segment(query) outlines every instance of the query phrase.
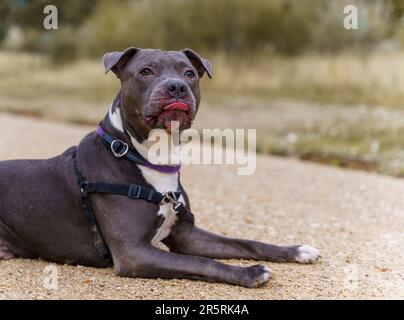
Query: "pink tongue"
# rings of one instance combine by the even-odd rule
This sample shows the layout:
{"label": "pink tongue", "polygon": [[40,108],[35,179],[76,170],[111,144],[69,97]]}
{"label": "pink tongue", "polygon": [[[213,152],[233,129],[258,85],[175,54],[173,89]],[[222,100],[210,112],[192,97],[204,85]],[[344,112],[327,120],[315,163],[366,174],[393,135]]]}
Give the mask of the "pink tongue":
{"label": "pink tongue", "polygon": [[164,110],[177,110],[188,111],[189,109],[188,105],[182,102],[174,102],[164,107]]}

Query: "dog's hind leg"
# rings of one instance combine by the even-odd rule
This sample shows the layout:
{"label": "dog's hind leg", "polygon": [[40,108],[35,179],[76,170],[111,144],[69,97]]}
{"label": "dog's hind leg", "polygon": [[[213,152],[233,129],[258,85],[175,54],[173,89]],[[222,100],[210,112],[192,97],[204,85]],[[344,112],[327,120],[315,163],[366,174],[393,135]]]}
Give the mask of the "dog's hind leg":
{"label": "dog's hind leg", "polygon": [[7,260],[12,259],[17,257],[26,258],[36,258],[33,254],[24,247],[23,243],[15,233],[9,228],[0,220],[0,260]]}
{"label": "dog's hind leg", "polygon": [[7,260],[15,258],[15,256],[10,249],[9,242],[4,239],[8,239],[7,234],[8,234],[7,230],[8,228],[3,224],[1,220],[0,221],[0,260]]}
{"label": "dog's hind leg", "polygon": [[15,255],[9,250],[7,245],[6,242],[0,239],[0,260],[7,260],[15,258]]}

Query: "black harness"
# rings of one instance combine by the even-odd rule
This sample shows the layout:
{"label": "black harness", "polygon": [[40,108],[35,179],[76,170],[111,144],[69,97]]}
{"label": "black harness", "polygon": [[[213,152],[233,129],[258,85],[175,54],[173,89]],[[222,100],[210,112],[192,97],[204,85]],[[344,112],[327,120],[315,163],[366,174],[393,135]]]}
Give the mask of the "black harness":
{"label": "black harness", "polygon": [[[73,166],[80,192],[81,203],[84,209],[84,213],[87,219],[90,231],[94,245],[100,255],[106,259],[111,259],[110,251],[103,238],[98,226],[94,212],[91,199],[91,193],[109,194],[113,194],[122,196],[126,196],[132,199],[141,199],[155,204],[160,206],[164,204],[171,203],[178,216],[182,216],[182,218],[193,222],[194,218],[192,213],[185,207],[183,203],[178,201],[181,195],[180,190],[161,193],[152,188],[136,184],[129,185],[119,184],[114,184],[106,182],[88,182],[79,169],[77,162],[77,147],[72,154]],[[116,139],[110,134],[103,132],[103,136],[99,134],[103,139],[106,146],[110,148],[115,157],[122,158],[122,152],[115,149],[118,143],[121,145],[119,149],[124,148],[126,159],[137,164],[145,165],[147,160],[140,156],[136,150],[132,149],[120,140]]]}

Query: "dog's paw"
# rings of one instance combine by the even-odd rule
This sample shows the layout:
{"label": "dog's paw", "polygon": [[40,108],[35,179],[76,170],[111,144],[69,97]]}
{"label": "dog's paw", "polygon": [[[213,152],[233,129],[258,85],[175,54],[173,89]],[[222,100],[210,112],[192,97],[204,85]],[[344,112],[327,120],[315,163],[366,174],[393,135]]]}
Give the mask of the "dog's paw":
{"label": "dog's paw", "polygon": [[295,257],[295,261],[299,263],[305,264],[314,263],[320,259],[321,257],[320,253],[315,247],[308,245],[302,245],[297,248],[297,252]]}
{"label": "dog's paw", "polygon": [[272,276],[270,270],[265,266],[258,264],[246,268],[249,276],[249,280],[246,284],[247,287],[253,288],[261,286],[270,280]]}
{"label": "dog's paw", "polygon": [[2,250],[0,247],[0,260],[9,260],[15,258],[14,254],[7,250]]}

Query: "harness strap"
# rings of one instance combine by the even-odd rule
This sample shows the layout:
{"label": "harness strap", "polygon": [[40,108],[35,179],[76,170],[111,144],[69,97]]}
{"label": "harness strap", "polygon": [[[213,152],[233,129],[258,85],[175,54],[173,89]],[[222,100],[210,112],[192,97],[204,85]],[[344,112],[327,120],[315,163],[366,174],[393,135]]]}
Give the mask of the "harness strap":
{"label": "harness strap", "polygon": [[174,209],[177,213],[177,215],[181,215],[183,219],[194,223],[194,215],[185,207],[183,203],[178,201],[179,197],[181,196],[181,192],[174,192],[160,193],[153,188],[149,188],[141,185],[134,184],[130,185],[116,184],[104,182],[98,182],[96,183],[88,182],[79,170],[77,162],[77,147],[72,154],[73,164],[77,182],[80,188],[81,201],[89,226],[92,238],[95,246],[100,255],[107,259],[111,259],[110,252],[104,240],[100,231],[95,217],[91,199],[91,193],[112,194],[126,196],[132,199],[141,199],[159,205],[170,203],[172,203]]}
{"label": "harness strap", "polygon": [[98,252],[100,256],[108,260],[111,260],[110,252],[107,246],[104,241],[101,233],[98,226],[95,216],[93,212],[93,208],[90,194],[83,189],[86,183],[86,179],[81,173],[78,167],[76,155],[77,155],[77,149],[75,149],[72,156],[73,158],[73,166],[75,173],[77,182],[80,188],[80,198],[81,202],[84,212],[86,218],[89,226],[90,232],[94,245]]}
{"label": "harness strap", "polygon": [[101,137],[106,147],[111,150],[111,151],[116,158],[125,158],[134,163],[138,165],[142,165],[157,171],[165,173],[172,173],[179,172],[181,165],[159,165],[151,163],[147,160],[134,148],[130,148],[128,144],[122,140],[118,139],[109,133],[105,131],[101,124],[97,128],[97,135]]}
{"label": "harness strap", "polygon": [[115,184],[102,182],[96,183],[84,182],[82,189],[85,193],[91,193],[112,194],[126,196],[133,199],[141,199],[159,205],[165,204],[171,202],[179,215],[186,214],[188,211],[184,205],[180,202],[178,200],[181,195],[181,192],[173,192],[161,193],[152,188],[150,188],[140,185],[135,184],[129,185]]}
{"label": "harness strap", "polygon": [[146,161],[139,153],[136,149],[129,148],[126,143],[116,138],[110,134],[104,131],[101,125],[97,129],[97,134],[102,137],[107,147],[111,149],[116,157],[125,157],[136,164],[145,165]]}
{"label": "harness strap", "polygon": [[[96,193],[113,194],[127,196],[134,199],[141,199],[157,204],[161,204],[164,199],[165,199],[165,195],[156,191],[155,189],[145,187],[137,184],[127,185],[107,183],[91,183],[87,182],[84,186],[84,191],[91,193]],[[175,197],[178,199],[182,193],[179,192],[175,192]]]}

